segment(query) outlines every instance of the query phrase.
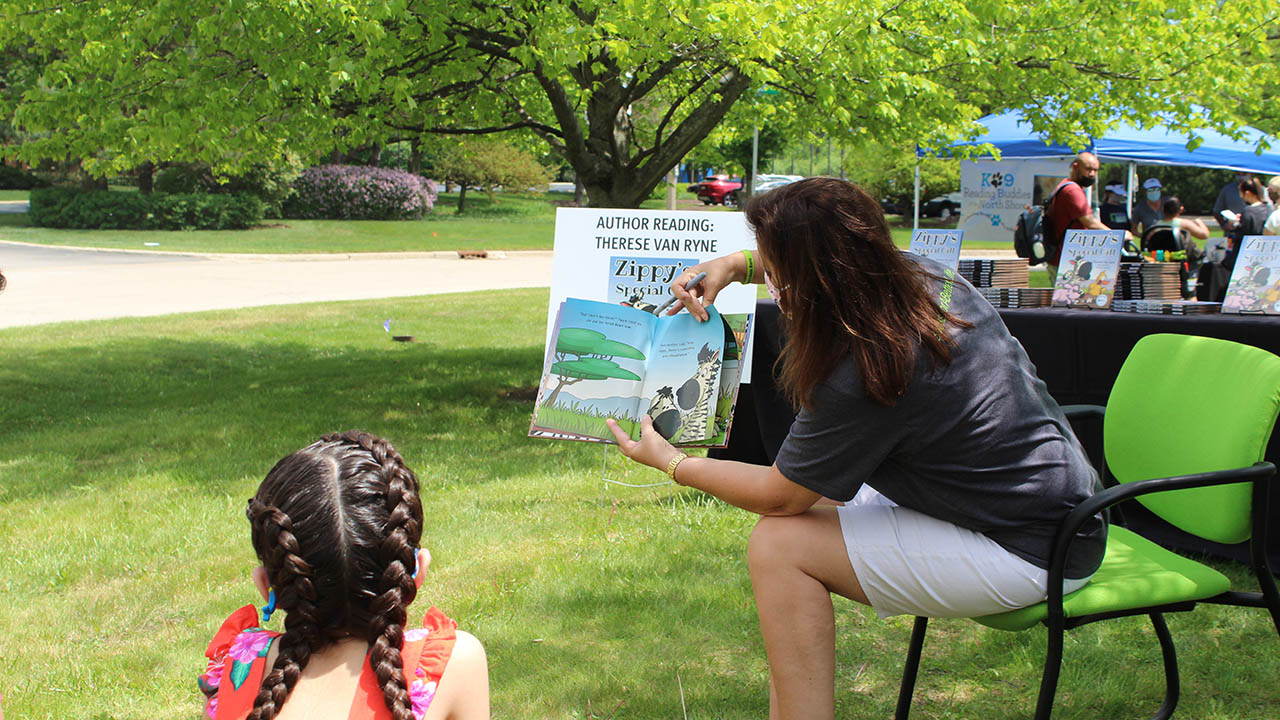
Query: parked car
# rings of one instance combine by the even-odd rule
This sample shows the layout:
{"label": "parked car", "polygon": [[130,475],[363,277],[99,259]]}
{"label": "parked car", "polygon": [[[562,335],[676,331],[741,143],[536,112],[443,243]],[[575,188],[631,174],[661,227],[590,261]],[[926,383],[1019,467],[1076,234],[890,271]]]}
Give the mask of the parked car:
{"label": "parked car", "polygon": [[960,213],[962,197],[962,192],[954,192],[939,196],[930,199],[924,203],[921,209],[921,215],[928,217],[938,217],[945,220]]}
{"label": "parked car", "polygon": [[891,214],[906,215],[911,213],[912,205],[910,201],[904,202],[900,202],[893,198],[885,197],[880,199],[882,211],[887,215]]}
{"label": "parked car", "polygon": [[[780,175],[761,175],[756,178],[753,194],[757,195],[793,182],[804,179],[804,176]],[[731,207],[741,207],[743,203],[741,195],[742,190],[740,189],[729,192],[724,201],[725,205]]]}
{"label": "parked car", "polygon": [[760,192],[765,184],[769,184],[770,188],[804,179],[804,176],[798,175],[764,174],[760,174],[755,177],[753,182],[754,192]]}
{"label": "parked car", "polygon": [[741,180],[737,178],[731,178],[726,175],[717,175],[706,178],[697,185],[697,196],[705,205],[720,204],[726,204],[726,197],[733,191],[740,189],[742,185]]}

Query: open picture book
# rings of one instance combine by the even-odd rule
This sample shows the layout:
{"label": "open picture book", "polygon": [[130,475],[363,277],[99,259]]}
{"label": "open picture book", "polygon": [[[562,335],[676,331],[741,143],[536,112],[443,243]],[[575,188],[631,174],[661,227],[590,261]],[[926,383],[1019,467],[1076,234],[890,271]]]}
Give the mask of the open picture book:
{"label": "open picture book", "polygon": [[570,298],[561,303],[546,358],[528,436],[617,444],[604,420],[612,418],[636,441],[640,435],[640,417],[649,413],[656,429],[676,446],[725,447],[740,382],[742,348],[746,346],[752,318],[750,314],[721,315],[713,306],[708,306],[709,320],[702,323],[686,311],[670,317],[622,304]]}

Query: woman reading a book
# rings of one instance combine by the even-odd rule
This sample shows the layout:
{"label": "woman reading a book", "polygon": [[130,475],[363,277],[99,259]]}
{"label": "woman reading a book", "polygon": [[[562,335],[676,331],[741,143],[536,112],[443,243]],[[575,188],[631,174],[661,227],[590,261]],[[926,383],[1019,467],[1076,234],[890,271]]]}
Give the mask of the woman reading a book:
{"label": "woman reading a book", "polygon": [[[992,306],[952,270],[895,248],[879,204],[857,186],[832,178],[813,178],[754,197],[745,210],[758,244],[758,254],[737,253],[689,268],[671,284],[682,305],[702,320],[719,290],[733,282],[767,282],[785,320],[786,338],[780,361],[781,382],[799,413],[772,467],[684,455],[655,432],[646,417],[639,443],[614,429],[622,452],[635,461],[666,471],[677,483],[694,487],[761,516],[749,542],[748,561],[771,674],[770,713],[773,718],[831,718],[834,711],[834,622],[831,592],[870,606],[882,617],[898,614],[971,617],[1027,606],[1045,600],[1051,539],[1060,520],[1095,489],[1097,478],[1063,414]],[[1066,592],[1082,587],[1100,564],[1105,544],[1106,522],[1098,516],[1081,531],[1068,561]],[[700,271],[708,275],[688,292],[683,287]]]}

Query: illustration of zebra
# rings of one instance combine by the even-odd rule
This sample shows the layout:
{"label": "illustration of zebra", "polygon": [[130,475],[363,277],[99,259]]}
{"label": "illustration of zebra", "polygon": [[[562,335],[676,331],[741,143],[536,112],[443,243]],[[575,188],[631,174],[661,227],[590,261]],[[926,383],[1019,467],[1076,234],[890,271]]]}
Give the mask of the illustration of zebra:
{"label": "illustration of zebra", "polygon": [[652,313],[656,310],[658,306],[646,301],[644,295],[640,293],[636,293],[631,296],[621,304],[625,306],[629,306],[647,312]]}
{"label": "illustration of zebra", "polygon": [[712,401],[717,388],[715,382],[720,366],[720,351],[712,351],[706,343],[698,354],[699,366],[697,372],[679,388],[675,395],[676,402],[683,414],[683,422],[674,440],[687,440],[701,439],[706,433],[708,415],[712,412],[713,405]]}
{"label": "illustration of zebra", "polygon": [[649,408],[648,413],[653,421],[654,428],[665,438],[670,440],[680,427],[681,413],[675,402],[673,388],[669,386],[665,386],[657,390]]}

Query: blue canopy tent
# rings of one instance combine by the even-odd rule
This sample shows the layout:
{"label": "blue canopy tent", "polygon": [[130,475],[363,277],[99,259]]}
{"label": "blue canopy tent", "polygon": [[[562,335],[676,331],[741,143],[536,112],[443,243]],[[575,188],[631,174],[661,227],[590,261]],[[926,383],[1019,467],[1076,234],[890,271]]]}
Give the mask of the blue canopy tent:
{"label": "blue canopy tent", "polygon": [[[1243,138],[1239,141],[1209,129],[1196,130],[1196,135],[1203,141],[1193,150],[1187,150],[1188,137],[1163,128],[1142,129],[1129,125],[1121,125],[1111,130],[1103,137],[1093,139],[1085,149],[1095,154],[1103,162],[1127,162],[1130,168],[1128,185],[1132,184],[1135,165],[1173,165],[1245,171],[1262,174],[1280,174],[1280,148],[1274,147],[1261,153],[1256,152],[1258,141],[1265,134],[1253,128],[1243,127]],[[1072,156],[1077,153],[1066,145],[1047,142],[1043,134],[1036,132],[1017,110],[984,117],[979,121],[987,131],[975,139],[953,143],[949,148],[973,147],[988,144],[998,149],[1003,159],[1028,159]],[[919,182],[917,165],[916,189],[916,221],[918,225]],[[918,158],[931,153],[917,149]]]}

